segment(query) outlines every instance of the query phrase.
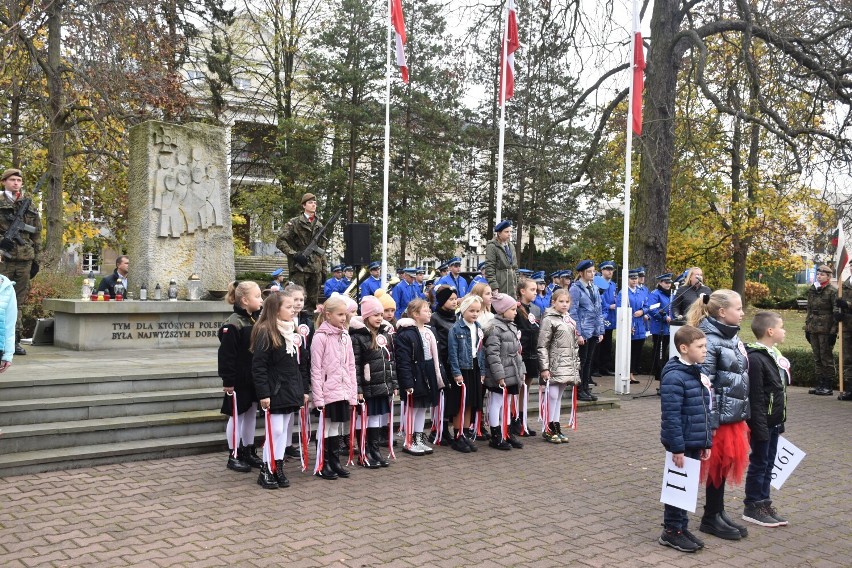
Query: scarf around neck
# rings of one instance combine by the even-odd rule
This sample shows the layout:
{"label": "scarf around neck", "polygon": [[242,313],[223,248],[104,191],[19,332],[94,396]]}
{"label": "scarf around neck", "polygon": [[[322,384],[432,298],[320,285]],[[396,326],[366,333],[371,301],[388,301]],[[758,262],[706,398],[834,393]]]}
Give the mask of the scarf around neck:
{"label": "scarf around neck", "polygon": [[294,322],[288,321],[277,320],[277,328],[284,340],[287,354],[295,355],[296,351],[296,347],[294,342],[295,328]]}

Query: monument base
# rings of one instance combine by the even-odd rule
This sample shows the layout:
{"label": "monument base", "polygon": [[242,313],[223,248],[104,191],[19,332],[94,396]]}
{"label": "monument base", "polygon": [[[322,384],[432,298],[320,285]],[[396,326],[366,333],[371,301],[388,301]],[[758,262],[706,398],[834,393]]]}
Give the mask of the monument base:
{"label": "monument base", "polygon": [[170,348],[213,347],[219,344],[217,333],[223,322],[232,312],[232,306],[222,301],[112,301],[106,302],[58,299],[46,299],[45,308],[54,312],[54,345],[68,349],[83,351],[110,349],[143,348]]}

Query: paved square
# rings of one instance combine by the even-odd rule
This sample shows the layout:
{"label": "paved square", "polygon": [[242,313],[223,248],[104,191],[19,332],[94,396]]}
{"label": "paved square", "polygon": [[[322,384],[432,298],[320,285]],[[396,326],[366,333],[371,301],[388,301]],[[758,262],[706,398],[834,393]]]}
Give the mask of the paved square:
{"label": "paved square", "polygon": [[[465,455],[440,447],[431,458],[400,454],[390,468],[375,471],[355,468],[349,480],[326,481],[300,473],[294,461],[285,465],[291,488],[265,491],[255,484],[257,474],[238,474],[225,469],[225,454],[184,457],[0,479],[0,567],[26,566],[346,566],[543,566],[849,566],[852,550],[852,454],[849,450],[852,403],[807,395],[804,388],[791,388],[786,436],[809,454],[779,493],[772,489],[775,506],[791,521],[788,527],[772,529],[749,525],[749,538],[731,543],[706,535],[707,548],[692,556],[657,545],[663,513],[659,498],[663,451],[659,441],[659,398],[623,399],[621,410],[582,413],[569,445],[553,446],[540,439],[528,440],[525,449],[502,453],[480,445],[479,453]],[[727,509],[738,519],[742,508],[742,486],[728,490]],[[694,530],[699,516],[691,515]]]}

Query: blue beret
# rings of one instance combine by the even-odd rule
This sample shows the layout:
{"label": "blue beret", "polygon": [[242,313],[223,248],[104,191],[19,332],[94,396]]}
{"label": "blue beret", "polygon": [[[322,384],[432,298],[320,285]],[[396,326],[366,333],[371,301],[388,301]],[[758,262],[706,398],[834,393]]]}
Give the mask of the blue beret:
{"label": "blue beret", "polygon": [[524,276],[529,277],[533,275],[533,271],[528,269],[520,269],[518,270],[519,274],[520,274]]}
{"label": "blue beret", "polygon": [[508,228],[513,226],[513,224],[511,220],[503,220],[495,226],[494,230],[496,234],[496,232],[500,232]]}
{"label": "blue beret", "polygon": [[332,267],[332,272],[343,271],[344,269],[344,265],[340,264]]}
{"label": "blue beret", "polygon": [[454,257],[450,259],[449,259],[446,263],[448,267],[452,265],[457,264],[461,265],[462,261],[462,259],[458,257]]}
{"label": "blue beret", "polygon": [[602,270],[605,269],[615,269],[615,262],[611,260],[609,261],[602,262],[599,268]]}
{"label": "blue beret", "polygon": [[379,261],[375,261],[370,263],[368,269],[371,270],[376,269],[380,269],[381,267],[381,262]]}
{"label": "blue beret", "polygon": [[656,276],[656,280],[662,280],[660,281],[668,280],[672,280],[672,273],[668,272],[670,273],[666,273]]}
{"label": "blue beret", "polygon": [[417,271],[417,269],[413,267],[407,267],[403,269],[403,271],[404,273],[412,275],[416,275]]}
{"label": "blue beret", "polygon": [[479,262],[477,266],[477,271],[481,271],[484,267],[486,263],[485,261],[481,261],[483,262]]}
{"label": "blue beret", "polygon": [[284,269],[283,268],[279,268],[275,270],[271,273],[272,278],[273,277],[276,277],[284,273]]}
{"label": "blue beret", "polygon": [[575,269],[578,273],[579,272],[586,270],[591,267],[594,266],[594,262],[590,259],[586,259],[579,262],[576,267]]}

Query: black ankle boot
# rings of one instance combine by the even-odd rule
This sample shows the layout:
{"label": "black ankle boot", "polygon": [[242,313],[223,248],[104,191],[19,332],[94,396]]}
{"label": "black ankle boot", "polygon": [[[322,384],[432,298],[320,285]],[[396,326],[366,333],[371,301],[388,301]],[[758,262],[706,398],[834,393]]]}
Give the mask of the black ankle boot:
{"label": "black ankle boot", "polygon": [[513,419],[510,424],[509,428],[509,432],[510,436],[516,436],[521,435],[521,423],[520,419]]}
{"label": "black ankle boot", "polygon": [[238,449],[238,459],[253,468],[258,469],[262,467],[263,463],[262,459],[259,458],[256,453],[256,446],[253,445],[247,446],[240,445]]}
{"label": "black ankle boot", "polygon": [[702,518],[699,530],[702,532],[713,535],[726,540],[740,540],[742,537],[740,531],[732,526],[726,523],[721,516],[721,512],[711,516]]}
{"label": "black ankle boot", "polygon": [[496,449],[505,451],[513,448],[507,441],[502,439],[501,428],[499,427],[490,427],[491,437],[489,444],[489,446]]}
{"label": "black ankle boot", "polygon": [[471,452],[477,452],[478,449],[474,442],[476,438],[474,431],[471,429],[463,430],[463,440],[467,445]]}
{"label": "black ankle boot", "polygon": [[332,470],[330,463],[330,458],[331,452],[326,439],[324,444],[323,461],[323,466],[320,471],[316,473],[317,476],[328,480],[334,480],[338,479],[338,475]]}
{"label": "black ankle boot", "polygon": [[251,466],[247,463],[240,460],[238,456],[236,459],[230,451],[228,457],[227,468],[237,472],[246,473],[251,471]]}
{"label": "black ankle boot", "polygon": [[377,469],[381,467],[378,459],[375,459],[373,449],[374,440],[373,439],[375,435],[372,428],[367,428],[365,448],[363,450],[364,457],[361,466],[371,469]]}
{"label": "black ankle boot", "polygon": [[278,489],[279,485],[275,475],[271,473],[266,463],[264,463],[261,467],[258,479],[257,480],[258,485],[265,489]]}
{"label": "black ankle boot", "polygon": [[276,467],[275,478],[279,487],[282,488],[290,487],[290,483],[284,473],[284,459],[275,461]]}
{"label": "black ankle boot", "polygon": [[368,455],[371,460],[378,463],[380,467],[387,467],[390,465],[388,460],[382,456],[382,446],[380,446],[380,437],[382,428],[368,428],[367,432],[368,440]]}
{"label": "black ankle boot", "polygon": [[329,460],[331,469],[341,478],[348,478],[351,473],[342,466],[339,460],[340,451],[339,447],[341,435],[335,437],[331,437],[326,440],[330,450]]}
{"label": "black ankle boot", "polygon": [[516,438],[515,434],[510,431],[508,437],[506,441],[515,449],[523,449],[523,443]]}

